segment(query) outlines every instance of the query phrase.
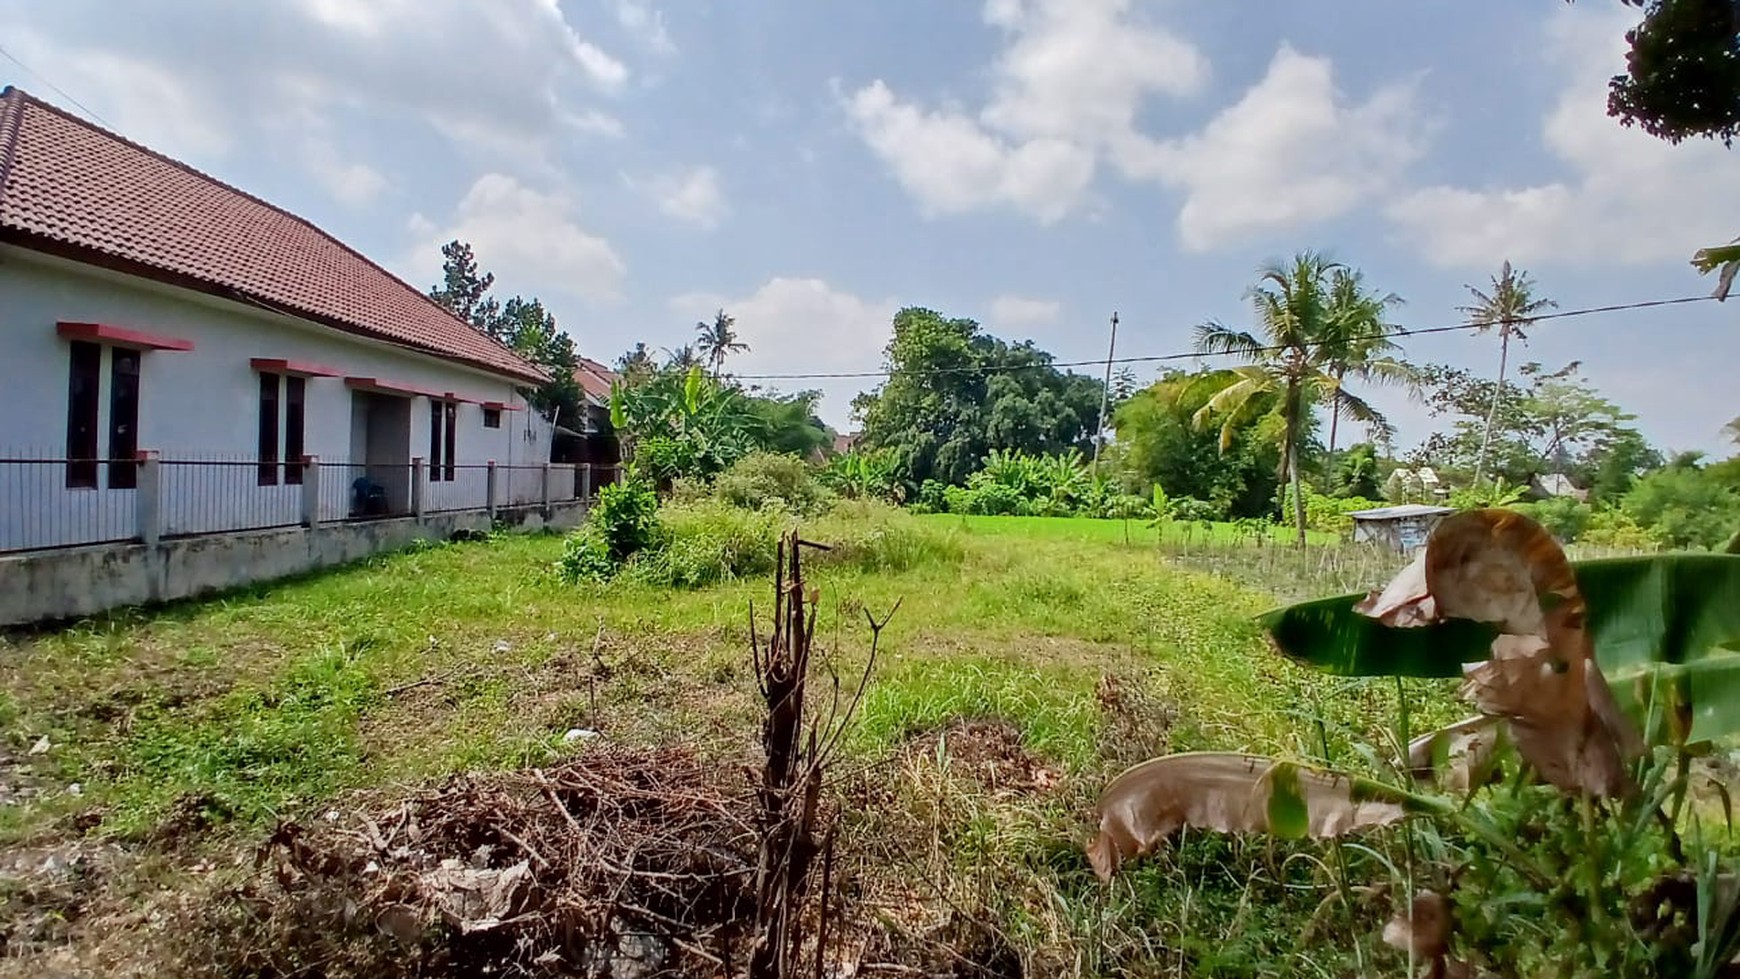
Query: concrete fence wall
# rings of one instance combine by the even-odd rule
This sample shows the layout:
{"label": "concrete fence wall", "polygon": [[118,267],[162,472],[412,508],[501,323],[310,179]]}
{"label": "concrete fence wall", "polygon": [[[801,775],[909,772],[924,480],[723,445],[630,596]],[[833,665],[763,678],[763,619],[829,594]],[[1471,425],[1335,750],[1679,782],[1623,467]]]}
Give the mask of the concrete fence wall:
{"label": "concrete fence wall", "polygon": [[119,544],[101,545],[0,556],[0,627],[88,616],[121,607],[153,604],[201,596],[349,563],[421,540],[447,540],[460,531],[488,531],[496,521],[521,531],[577,527],[587,511],[582,501],[451,512],[394,518]]}

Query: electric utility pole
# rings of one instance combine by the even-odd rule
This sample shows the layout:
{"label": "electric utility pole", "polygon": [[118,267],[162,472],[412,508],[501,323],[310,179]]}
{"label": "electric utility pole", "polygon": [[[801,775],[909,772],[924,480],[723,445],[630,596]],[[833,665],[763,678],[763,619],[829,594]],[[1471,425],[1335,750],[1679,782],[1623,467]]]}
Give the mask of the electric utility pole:
{"label": "electric utility pole", "polygon": [[1116,334],[1119,321],[1118,315],[1114,310],[1110,320],[1110,340],[1106,362],[1102,392],[1102,397],[1095,436],[1091,475],[1096,478],[1101,451],[1108,407],[1112,366],[1115,353]]}

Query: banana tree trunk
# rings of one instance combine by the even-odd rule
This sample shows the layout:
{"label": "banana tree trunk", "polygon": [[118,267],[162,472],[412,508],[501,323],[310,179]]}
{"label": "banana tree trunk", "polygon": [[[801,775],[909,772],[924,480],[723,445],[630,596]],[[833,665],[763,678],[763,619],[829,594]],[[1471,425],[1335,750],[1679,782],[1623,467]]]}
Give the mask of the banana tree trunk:
{"label": "banana tree trunk", "polygon": [[1497,381],[1484,428],[1483,437],[1474,472],[1474,485],[1479,486],[1483,475],[1485,463],[1487,458],[1497,411],[1502,394],[1508,359],[1508,345],[1510,337],[1510,328],[1508,323],[1501,326],[1501,358]]}

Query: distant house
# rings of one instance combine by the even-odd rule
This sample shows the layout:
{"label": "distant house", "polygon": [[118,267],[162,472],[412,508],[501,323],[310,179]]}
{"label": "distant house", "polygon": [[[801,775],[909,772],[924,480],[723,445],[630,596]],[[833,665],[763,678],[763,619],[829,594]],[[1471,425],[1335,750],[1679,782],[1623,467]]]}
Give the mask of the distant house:
{"label": "distant house", "polygon": [[848,454],[854,450],[858,441],[863,433],[846,433],[834,432],[832,448],[835,455]]}
{"label": "distant house", "polygon": [[1422,466],[1416,469],[1400,468],[1393,471],[1384,484],[1383,491],[1386,498],[1393,501],[1416,502],[1447,499],[1449,491],[1433,468],[1428,466]]}
{"label": "distant house", "polygon": [[562,463],[587,463],[604,466],[616,466],[620,461],[620,443],[610,423],[610,402],[612,386],[620,379],[620,374],[600,362],[581,357],[573,375],[581,390],[584,413],[582,426],[578,431],[560,428],[556,431],[552,459]]}
{"label": "distant house", "polygon": [[1580,502],[1586,502],[1589,495],[1588,490],[1577,487],[1568,476],[1561,473],[1551,473],[1534,477],[1531,482],[1529,495],[1537,499],[1560,497],[1575,499]]}
{"label": "distant house", "polygon": [[[546,495],[537,467],[550,462],[551,427],[519,393],[548,379],[544,372],[357,252],[295,215],[13,88],[0,89],[0,334],[7,341],[0,362],[0,551],[214,533],[411,513],[416,492],[430,508],[454,510],[537,501]],[[162,459],[162,503],[137,521],[140,465]],[[304,499],[306,457],[326,469],[318,500]]]}
{"label": "distant house", "polygon": [[1409,553],[1423,545],[1434,527],[1446,515],[1455,512],[1452,508],[1418,504],[1401,505],[1351,512],[1347,515],[1354,520],[1354,542],[1374,543],[1400,553]]}

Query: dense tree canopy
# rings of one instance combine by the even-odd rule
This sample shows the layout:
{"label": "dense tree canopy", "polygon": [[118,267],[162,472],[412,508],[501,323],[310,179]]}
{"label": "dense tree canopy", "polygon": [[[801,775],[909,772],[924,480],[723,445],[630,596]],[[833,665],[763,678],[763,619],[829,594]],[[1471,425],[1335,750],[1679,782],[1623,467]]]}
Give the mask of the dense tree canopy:
{"label": "dense tree canopy", "polygon": [[1049,454],[1071,448],[1090,451],[1103,385],[1096,379],[1055,369],[1052,356],[1026,341],[1012,344],[982,332],[975,320],[947,317],[927,309],[908,307],[895,314],[893,336],[885,350],[885,365],[891,376],[877,390],[860,395],[852,406],[863,427],[862,444],[869,449],[886,448],[892,452],[901,476],[915,486],[930,478],[957,485],[978,468],[991,448]]}
{"label": "dense tree canopy", "polygon": [[1271,411],[1257,413],[1247,424],[1234,429],[1223,451],[1221,429],[1196,425],[1193,419],[1211,397],[1235,379],[1231,371],[1170,372],[1120,405],[1114,417],[1116,436],[1114,459],[1131,491],[1146,494],[1151,486],[1160,485],[1171,498],[1189,497],[1209,502],[1215,511],[1229,516],[1256,516],[1272,512],[1276,495],[1280,456],[1281,419]]}
{"label": "dense tree canopy", "polygon": [[1730,0],[1623,0],[1629,5],[1643,7],[1643,21],[1625,35],[1630,46],[1625,73],[1611,78],[1607,112],[1627,126],[1636,125],[1648,134],[1676,143],[1691,136],[1718,139],[1728,146],[1740,131],[1740,5]]}

